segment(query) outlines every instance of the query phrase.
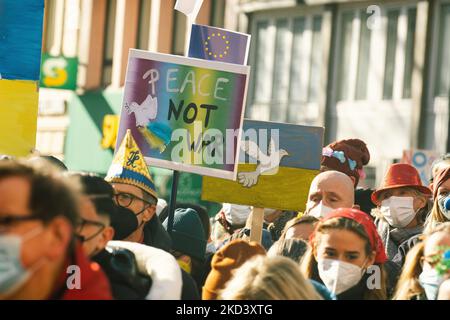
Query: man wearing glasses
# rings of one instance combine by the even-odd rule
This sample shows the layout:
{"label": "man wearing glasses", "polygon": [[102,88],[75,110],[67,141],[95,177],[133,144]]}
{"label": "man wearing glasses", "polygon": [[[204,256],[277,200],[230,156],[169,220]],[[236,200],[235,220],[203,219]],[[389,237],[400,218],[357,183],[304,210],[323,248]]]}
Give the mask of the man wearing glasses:
{"label": "man wearing glasses", "polygon": [[46,162],[32,164],[23,161],[4,160],[0,162],[0,299],[61,299],[66,300],[77,299],[112,299],[110,287],[106,277],[97,264],[91,263],[84,253],[80,244],[74,237],[74,229],[79,217],[78,199],[79,194],[71,179],[63,177]]}
{"label": "man wearing glasses", "polygon": [[[112,224],[116,233],[115,240],[122,240],[139,243],[158,248],[170,253],[173,245],[169,235],[162,225],[156,213],[157,195],[153,181],[143,156],[132,135],[130,130],[128,130],[120,146],[115,155],[105,180],[111,183],[115,191],[115,200],[118,205],[129,210],[121,210],[121,212]],[[196,284],[190,275],[182,270],[182,279],[183,283],[182,292],[182,300],[199,300],[200,298]]]}
{"label": "man wearing glasses", "polygon": [[155,247],[169,252],[171,248],[171,238],[163,227],[156,214],[157,195],[154,184],[142,154],[132,136],[129,129],[119,149],[116,153],[105,180],[111,183],[115,191],[115,200],[118,205],[129,210],[123,212],[118,221],[114,222],[113,226],[119,236],[114,237],[117,240],[123,240],[140,243]]}

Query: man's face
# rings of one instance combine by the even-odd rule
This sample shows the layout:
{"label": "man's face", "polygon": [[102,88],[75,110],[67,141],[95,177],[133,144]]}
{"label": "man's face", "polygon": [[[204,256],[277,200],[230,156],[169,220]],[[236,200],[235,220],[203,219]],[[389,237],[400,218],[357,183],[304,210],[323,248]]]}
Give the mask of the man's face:
{"label": "man's face", "polygon": [[120,206],[125,207],[129,209],[134,212],[137,216],[139,226],[148,221],[152,219],[156,212],[156,205],[147,203],[143,198],[144,196],[144,191],[137,187],[129,184],[113,183],[112,185],[115,191],[115,197],[116,203]]}
{"label": "man's face", "polygon": [[322,204],[333,209],[342,208],[352,208],[354,204],[354,191],[352,182],[350,178],[344,174],[334,171],[327,171],[317,176],[313,181],[310,187],[306,209],[307,213],[321,202]]}
{"label": "man's face", "polygon": [[25,269],[32,269],[36,272],[49,265],[52,262],[64,259],[72,234],[72,229],[70,224],[65,218],[57,217],[45,224],[40,219],[26,219],[32,217],[32,213],[28,205],[31,192],[31,186],[27,179],[20,177],[9,177],[0,180],[0,218],[7,218],[11,221],[0,224],[0,236],[18,236],[22,238],[22,242],[19,255],[21,263]]}
{"label": "man's face", "polygon": [[108,241],[112,240],[113,236],[112,228],[109,226],[109,222],[107,218],[98,214],[93,203],[87,196],[83,196],[81,200],[81,220],[76,230],[77,235],[83,238],[83,249],[86,255],[92,256],[104,249]]}

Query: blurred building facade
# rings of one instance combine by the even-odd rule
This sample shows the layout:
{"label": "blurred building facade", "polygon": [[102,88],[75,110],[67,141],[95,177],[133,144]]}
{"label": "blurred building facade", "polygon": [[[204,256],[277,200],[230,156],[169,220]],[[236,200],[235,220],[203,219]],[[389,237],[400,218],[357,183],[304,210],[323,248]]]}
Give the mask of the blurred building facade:
{"label": "blurred building facade", "polygon": [[[388,163],[400,158],[403,150],[412,148],[433,149],[443,153],[450,150],[449,126],[450,58],[450,0],[405,1],[297,0],[205,0],[197,22],[252,34],[249,62],[252,68],[246,112],[246,118],[312,125],[326,126],[325,143],[344,138],[358,137],[368,144],[372,157],[368,173],[368,184],[373,185]],[[187,37],[185,16],[173,10],[175,0],[46,0],[44,51],[56,56],[78,57],[77,91],[41,89],[37,150],[63,157],[70,169],[105,173],[113,153],[112,149],[102,145],[103,132],[113,131],[114,126],[104,129],[104,116],[119,113],[129,47],[166,53],[183,54]]]}

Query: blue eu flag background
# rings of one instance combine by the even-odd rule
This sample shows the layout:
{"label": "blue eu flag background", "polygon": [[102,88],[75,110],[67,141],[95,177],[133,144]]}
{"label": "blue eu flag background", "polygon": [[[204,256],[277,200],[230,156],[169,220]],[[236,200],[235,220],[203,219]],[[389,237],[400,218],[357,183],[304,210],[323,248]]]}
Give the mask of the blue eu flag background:
{"label": "blue eu flag background", "polygon": [[208,26],[193,24],[191,33],[188,57],[238,64],[243,65],[247,65],[248,50],[250,42],[250,35]]}

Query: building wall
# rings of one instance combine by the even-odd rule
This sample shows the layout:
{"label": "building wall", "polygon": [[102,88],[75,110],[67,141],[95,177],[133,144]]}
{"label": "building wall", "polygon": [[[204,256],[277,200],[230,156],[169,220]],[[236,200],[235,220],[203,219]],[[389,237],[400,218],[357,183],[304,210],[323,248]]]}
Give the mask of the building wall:
{"label": "building wall", "polygon": [[251,63],[253,76],[248,97],[247,118],[326,126],[326,143],[339,139],[358,137],[368,144],[372,156],[369,166],[369,185],[374,185],[381,178],[386,166],[393,161],[400,158],[404,149],[415,148],[433,149],[443,153],[449,148],[448,132],[450,79],[450,1],[324,1],[320,0],[290,1],[241,1],[231,1],[228,10],[233,12],[234,19],[227,20],[229,26],[252,34]]}

